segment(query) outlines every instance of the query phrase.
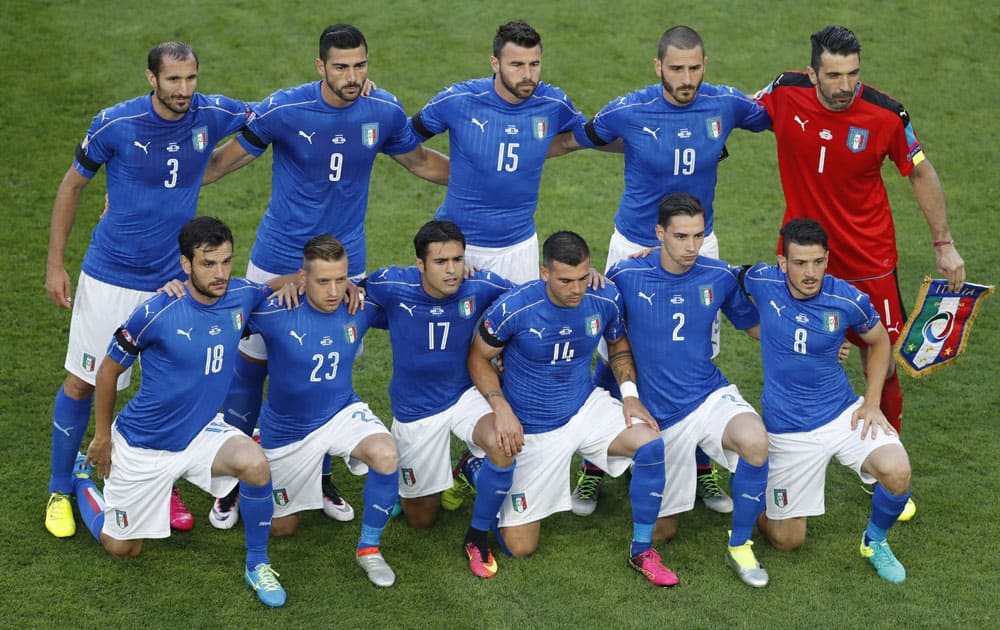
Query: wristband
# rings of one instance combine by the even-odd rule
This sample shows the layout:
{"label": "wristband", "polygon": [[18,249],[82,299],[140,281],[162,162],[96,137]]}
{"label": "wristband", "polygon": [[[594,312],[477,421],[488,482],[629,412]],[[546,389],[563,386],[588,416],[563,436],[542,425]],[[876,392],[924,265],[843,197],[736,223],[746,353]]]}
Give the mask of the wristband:
{"label": "wristband", "polygon": [[622,398],[629,397],[633,397],[638,398],[637,386],[634,382],[630,381],[626,381],[619,384],[619,388]]}
{"label": "wristband", "polygon": [[954,245],[954,240],[943,240],[941,241],[934,241],[933,243],[933,247],[936,248],[945,246],[950,245]]}

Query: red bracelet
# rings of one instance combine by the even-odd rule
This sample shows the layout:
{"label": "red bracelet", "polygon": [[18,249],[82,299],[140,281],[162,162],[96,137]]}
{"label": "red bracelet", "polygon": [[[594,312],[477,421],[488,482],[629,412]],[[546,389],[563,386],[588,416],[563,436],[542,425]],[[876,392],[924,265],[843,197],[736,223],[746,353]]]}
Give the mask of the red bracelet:
{"label": "red bracelet", "polygon": [[936,241],[933,243],[933,247],[936,248],[949,245],[953,245],[954,244],[954,240],[944,240],[942,241]]}

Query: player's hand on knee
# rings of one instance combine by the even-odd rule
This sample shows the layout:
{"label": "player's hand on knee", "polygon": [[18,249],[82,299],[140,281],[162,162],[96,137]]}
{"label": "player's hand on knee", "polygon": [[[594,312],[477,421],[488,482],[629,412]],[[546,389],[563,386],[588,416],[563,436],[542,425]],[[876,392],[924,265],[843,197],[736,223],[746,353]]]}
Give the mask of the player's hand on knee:
{"label": "player's hand on knee", "polygon": [[863,422],[860,436],[862,440],[870,435],[871,439],[875,439],[879,429],[886,435],[890,434],[894,431],[876,402],[872,405],[865,401],[860,407],[853,412],[852,416],[851,427],[852,431],[856,429],[859,422]]}
{"label": "player's hand on knee", "polygon": [[629,396],[625,396],[622,401],[623,413],[625,419],[626,427],[631,427],[633,424],[633,419],[640,419],[652,427],[658,426],[650,413],[637,397]]}
{"label": "player's hand on knee", "polygon": [[508,412],[496,412],[495,426],[497,445],[509,458],[515,456],[523,449],[524,443],[524,438],[523,427],[512,411]]}

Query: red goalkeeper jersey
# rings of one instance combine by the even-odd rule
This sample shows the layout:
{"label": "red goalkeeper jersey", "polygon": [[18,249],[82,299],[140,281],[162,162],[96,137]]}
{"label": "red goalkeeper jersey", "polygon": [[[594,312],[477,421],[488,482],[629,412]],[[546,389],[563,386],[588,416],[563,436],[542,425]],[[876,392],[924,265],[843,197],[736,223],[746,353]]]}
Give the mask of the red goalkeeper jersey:
{"label": "red goalkeeper jersey", "polygon": [[859,84],[855,99],[845,111],[830,111],[818,100],[815,87],[804,72],[785,72],[756,96],[770,115],[776,140],[780,175],[786,203],[783,225],[793,218],[806,217],[819,221],[829,236],[831,254],[828,272],[849,281],[882,276],[894,269],[897,262],[895,235],[889,201],[880,170],[887,155],[894,162],[901,175],[908,176],[925,157],[903,105],[865,84]]}

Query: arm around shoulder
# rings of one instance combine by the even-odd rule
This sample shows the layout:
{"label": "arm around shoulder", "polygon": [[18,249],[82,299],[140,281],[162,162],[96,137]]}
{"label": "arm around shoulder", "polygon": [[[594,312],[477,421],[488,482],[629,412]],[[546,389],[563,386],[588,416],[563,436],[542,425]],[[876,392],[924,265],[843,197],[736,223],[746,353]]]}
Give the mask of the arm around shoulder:
{"label": "arm around shoulder", "polygon": [[446,186],[448,182],[450,171],[449,157],[437,151],[421,145],[409,152],[391,156],[394,160],[414,175],[433,183]]}
{"label": "arm around shoulder", "polygon": [[203,185],[211,184],[229,173],[238,169],[253,161],[255,156],[246,151],[240,144],[236,138],[232,138],[226,144],[214,150],[211,157],[202,182]]}

